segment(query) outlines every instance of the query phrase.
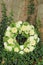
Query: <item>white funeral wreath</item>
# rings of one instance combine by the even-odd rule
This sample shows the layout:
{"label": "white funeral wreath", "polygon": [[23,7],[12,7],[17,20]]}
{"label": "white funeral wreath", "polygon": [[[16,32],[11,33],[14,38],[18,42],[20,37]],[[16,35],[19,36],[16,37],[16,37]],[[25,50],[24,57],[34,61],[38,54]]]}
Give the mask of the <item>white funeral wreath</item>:
{"label": "white funeral wreath", "polygon": [[27,22],[18,21],[18,22],[15,23],[15,22],[12,23],[8,26],[6,31],[5,32],[4,38],[3,39],[4,43],[4,47],[6,50],[7,51],[12,51],[13,50],[15,52],[22,54],[31,52],[35,49],[36,45],[39,41],[39,38],[37,33],[33,25],[31,25]]}

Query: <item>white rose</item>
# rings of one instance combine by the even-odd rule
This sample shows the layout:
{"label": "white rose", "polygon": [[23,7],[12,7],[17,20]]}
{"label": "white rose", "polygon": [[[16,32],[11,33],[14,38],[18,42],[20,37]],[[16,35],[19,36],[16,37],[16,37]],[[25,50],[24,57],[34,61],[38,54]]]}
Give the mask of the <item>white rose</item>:
{"label": "white rose", "polygon": [[21,27],[21,31],[26,31],[27,30],[26,27],[28,27],[24,25]]}
{"label": "white rose", "polygon": [[26,30],[29,32],[31,30],[31,26],[29,25],[27,25]]}
{"label": "white rose", "polygon": [[19,21],[16,23],[16,27],[19,28],[21,26],[22,22],[23,21]]}
{"label": "white rose", "polygon": [[34,35],[35,33],[35,32],[32,28],[30,31],[30,35]]}
{"label": "white rose", "polygon": [[6,48],[8,51],[12,51],[12,47],[11,46],[7,46]]}
{"label": "white rose", "polygon": [[10,31],[6,31],[5,36],[11,37],[9,36],[11,36],[11,32]]}
{"label": "white rose", "polygon": [[36,43],[36,41],[34,40],[32,41],[30,41],[30,45],[34,46]]}
{"label": "white rose", "polygon": [[37,39],[38,37],[38,35],[36,33],[34,36],[34,39]]}
{"label": "white rose", "polygon": [[34,36],[30,36],[29,39],[31,41],[35,40],[34,39]]}
{"label": "white rose", "polygon": [[14,52],[19,52],[19,50],[17,46],[15,49],[14,47]]}
{"label": "white rose", "polygon": [[7,40],[9,41],[8,42],[9,44],[13,44],[13,39],[11,38]]}
{"label": "white rose", "polygon": [[24,49],[24,45],[20,45],[20,49],[23,50]]}
{"label": "white rose", "polygon": [[6,50],[11,51],[12,51],[12,47],[7,45],[6,41],[5,43],[4,41],[4,46]]}
{"label": "white rose", "polygon": [[23,54],[24,54],[24,51],[21,51],[18,53]]}
{"label": "white rose", "polygon": [[11,29],[12,33],[17,33],[17,29],[18,28],[14,27]]}
{"label": "white rose", "polygon": [[26,48],[25,47],[24,52],[28,53],[26,52],[29,52],[29,50],[30,49]]}
{"label": "white rose", "polygon": [[35,48],[36,47],[30,46],[29,47],[29,51],[31,51],[32,52]]}

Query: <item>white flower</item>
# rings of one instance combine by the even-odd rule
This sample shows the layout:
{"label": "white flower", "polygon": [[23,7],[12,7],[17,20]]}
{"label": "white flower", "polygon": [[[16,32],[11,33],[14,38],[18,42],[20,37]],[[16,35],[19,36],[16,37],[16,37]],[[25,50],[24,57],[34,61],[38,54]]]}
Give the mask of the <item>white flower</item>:
{"label": "white flower", "polygon": [[30,33],[29,32],[31,28],[30,25],[25,26],[27,25],[23,25],[21,28],[22,31]]}
{"label": "white flower", "polygon": [[31,45],[35,46],[36,45],[36,41],[34,39],[31,43]]}
{"label": "white flower", "polygon": [[18,24],[22,24],[22,21],[18,21]]}
{"label": "white flower", "polygon": [[34,39],[38,39],[38,35],[36,33],[34,36]]}
{"label": "white flower", "polygon": [[12,33],[17,33],[17,28],[15,27],[14,26],[11,30]]}
{"label": "white flower", "polygon": [[14,50],[14,52],[19,52],[19,48],[17,47],[15,47]]}
{"label": "white flower", "polygon": [[9,44],[13,44],[13,40],[14,39],[10,38],[7,40]]}
{"label": "white flower", "polygon": [[4,42],[4,46],[6,49],[7,46],[7,42]]}
{"label": "white flower", "polygon": [[21,27],[21,31],[26,31],[27,30],[26,27],[28,27],[24,25]]}
{"label": "white flower", "polygon": [[29,25],[28,24],[26,28],[28,32],[31,30],[31,26]]}
{"label": "white flower", "polygon": [[33,45],[33,47],[36,43],[36,39],[35,41],[34,36],[32,36],[29,38],[30,44],[31,45]]}
{"label": "white flower", "polygon": [[31,51],[32,52],[35,48],[36,47],[30,46],[29,47],[29,51]]}
{"label": "white flower", "polygon": [[35,32],[32,28],[30,31],[30,35],[34,35],[35,33]]}
{"label": "white flower", "polygon": [[34,40],[32,41],[30,41],[30,45],[35,46],[36,45],[36,41]]}
{"label": "white flower", "polygon": [[34,39],[34,36],[30,36],[29,39],[31,41],[35,40]]}
{"label": "white flower", "polygon": [[33,29],[34,29],[34,26],[33,25],[29,26]]}
{"label": "white flower", "polygon": [[11,36],[11,32],[10,31],[6,31],[5,36],[11,37],[9,36]]}
{"label": "white flower", "polygon": [[37,40],[37,44],[40,40],[40,39],[39,37]]}
{"label": "white flower", "polygon": [[18,52],[21,54],[24,54],[24,52],[22,51]]}
{"label": "white flower", "polygon": [[11,27],[9,25],[7,28],[7,31],[10,31],[11,29]]}
{"label": "white flower", "polygon": [[28,50],[30,49],[26,48],[25,47],[24,52],[28,53],[30,51]]}
{"label": "white flower", "polygon": [[24,46],[25,45],[20,45],[20,49],[23,50]]}
{"label": "white flower", "polygon": [[11,51],[12,51],[12,47],[7,45],[6,41],[5,43],[4,41],[4,46],[6,50]]}
{"label": "white flower", "polygon": [[19,28],[21,26],[22,22],[23,21],[19,21],[16,23],[16,27]]}
{"label": "white flower", "polygon": [[7,46],[6,48],[8,51],[12,51],[12,47],[11,46]]}

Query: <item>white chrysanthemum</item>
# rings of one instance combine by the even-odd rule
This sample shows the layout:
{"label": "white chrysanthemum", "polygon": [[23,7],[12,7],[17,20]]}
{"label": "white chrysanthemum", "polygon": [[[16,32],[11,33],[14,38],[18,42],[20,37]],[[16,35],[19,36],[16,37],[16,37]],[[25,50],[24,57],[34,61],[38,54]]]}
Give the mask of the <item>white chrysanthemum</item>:
{"label": "white chrysanthemum", "polygon": [[30,35],[34,35],[35,33],[35,32],[32,28],[30,31]]}
{"label": "white chrysanthemum", "polygon": [[14,50],[14,52],[19,52],[19,48],[17,47],[15,47]]}
{"label": "white chrysanthemum", "polygon": [[13,40],[14,39],[10,38],[6,41],[10,44],[13,44]]}
{"label": "white chrysanthemum", "polygon": [[21,26],[22,22],[23,21],[19,21],[16,23],[16,27],[19,28]]}
{"label": "white chrysanthemum", "polygon": [[11,30],[12,33],[17,33],[17,28],[15,27],[14,26]]}
{"label": "white chrysanthemum", "polygon": [[6,31],[5,36],[11,37],[9,36],[11,36],[11,32],[10,31]]}
{"label": "white chrysanthemum", "polygon": [[24,51],[21,51],[18,53],[23,54],[24,54]]}
{"label": "white chrysanthemum", "polygon": [[11,29],[11,27],[9,25],[7,28],[7,31],[10,31]]}
{"label": "white chrysanthemum", "polygon": [[23,50],[24,49],[24,45],[20,45],[20,49]]}
{"label": "white chrysanthemum", "polygon": [[26,48],[25,47],[24,52],[28,53],[30,51],[28,50],[30,49]]}

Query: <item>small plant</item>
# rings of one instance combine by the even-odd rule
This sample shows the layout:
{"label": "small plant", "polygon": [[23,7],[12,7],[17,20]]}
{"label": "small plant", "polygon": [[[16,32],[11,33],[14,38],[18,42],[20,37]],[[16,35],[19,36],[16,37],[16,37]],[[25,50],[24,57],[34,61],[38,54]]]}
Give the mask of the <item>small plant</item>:
{"label": "small plant", "polygon": [[30,0],[29,2],[30,4],[28,6],[28,12],[30,15],[34,13],[35,7],[34,2],[33,1],[35,0]]}
{"label": "small plant", "polygon": [[31,15],[33,15],[35,11],[35,7],[34,0],[29,0],[28,3],[29,1],[28,8],[28,13],[27,11],[28,16],[27,20],[29,23],[31,19]]}
{"label": "small plant", "polygon": [[4,2],[2,0],[1,6],[2,4],[2,20],[0,24],[0,42],[3,46],[3,38],[5,30],[7,26],[7,23],[8,19],[6,13],[7,10]]}

